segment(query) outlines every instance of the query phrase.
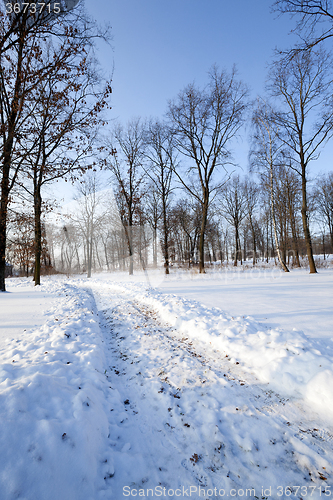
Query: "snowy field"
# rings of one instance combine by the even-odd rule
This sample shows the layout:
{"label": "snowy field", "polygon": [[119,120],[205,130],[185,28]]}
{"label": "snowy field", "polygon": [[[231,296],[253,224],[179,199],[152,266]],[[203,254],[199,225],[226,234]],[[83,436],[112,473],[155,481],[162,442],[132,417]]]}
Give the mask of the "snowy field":
{"label": "snowy field", "polygon": [[250,315],[257,321],[271,327],[281,327],[287,330],[295,328],[302,330],[307,335],[313,338],[333,338],[333,270],[320,269],[318,275],[311,275],[305,270],[296,269],[289,273],[285,273],[275,269],[267,269],[242,271],[240,267],[236,270],[231,268],[226,271],[208,274],[203,277],[198,274],[178,273],[161,283],[161,290],[166,293],[172,293],[202,302],[207,306],[218,307],[234,316],[245,315]]}
{"label": "snowy field", "polygon": [[29,279],[7,280],[8,293],[0,294],[0,500],[88,500],[134,498],[267,498],[317,499],[332,496],[333,479],[333,270],[323,270],[314,276],[301,269],[288,274],[275,270],[241,271],[231,270],[201,276],[184,271],[174,272],[166,279],[159,273],[137,274],[131,279],[123,273],[97,275],[90,280],[79,278],[45,278],[41,287],[35,289]]}

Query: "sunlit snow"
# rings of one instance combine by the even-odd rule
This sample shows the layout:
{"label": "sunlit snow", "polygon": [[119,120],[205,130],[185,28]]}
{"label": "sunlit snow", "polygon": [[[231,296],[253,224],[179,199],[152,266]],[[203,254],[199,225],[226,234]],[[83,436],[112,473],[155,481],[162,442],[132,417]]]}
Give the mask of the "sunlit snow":
{"label": "sunlit snow", "polygon": [[[78,500],[119,499],[133,496],[172,498],[213,498],[250,496],[258,498],[288,498],[322,498],[328,491],[333,472],[332,438],[333,434],[333,334],[330,321],[333,284],[333,272],[328,270],[313,277],[301,271],[286,275],[234,276],[229,283],[219,275],[201,277],[175,271],[166,281],[161,275],[150,276],[150,283],[160,284],[157,288],[151,287],[142,273],[131,279],[124,274],[101,274],[90,280],[79,278],[44,278],[42,286],[35,289],[28,279],[8,279],[8,293],[1,295],[0,442],[0,500]],[[314,319],[316,303],[311,311],[312,285],[321,293],[317,327]],[[302,310],[309,308],[309,330],[303,327]],[[292,292],[284,301],[287,279],[291,280]],[[278,315],[283,300],[280,322]]]}

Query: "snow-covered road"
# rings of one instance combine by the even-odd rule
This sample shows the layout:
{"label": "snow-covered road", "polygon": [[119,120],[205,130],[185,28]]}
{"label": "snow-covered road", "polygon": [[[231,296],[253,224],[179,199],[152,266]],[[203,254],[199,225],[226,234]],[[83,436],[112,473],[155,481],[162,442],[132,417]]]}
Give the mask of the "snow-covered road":
{"label": "snow-covered road", "polygon": [[[266,328],[247,317],[233,317],[194,301],[148,289],[144,284],[81,279],[55,282],[51,280],[42,285],[41,291],[53,297],[52,306],[45,302],[44,323],[0,344],[0,500],[79,500],[120,499],[129,497],[215,499],[230,497],[317,499],[331,496],[333,469],[333,422],[329,413],[332,406],[332,342],[323,353],[300,332]],[[17,281],[17,290],[22,302],[22,289],[33,285]]]}
{"label": "snow-covered road", "polygon": [[109,482],[115,498],[120,498],[126,493],[148,495],[148,490],[158,493],[162,487],[164,492],[192,493],[192,498],[220,498],[237,491],[237,497],[254,492],[258,498],[263,497],[262,490],[272,491],[272,497],[287,497],[289,493],[285,488],[293,484],[293,498],[303,498],[307,487],[313,498],[324,496],[326,483],[332,472],[332,434],[313,420],[315,415],[307,414],[297,402],[284,399],[249,373],[244,373],[238,361],[230,362],[228,355],[204,343],[193,341],[161,319],[157,308],[148,307],[143,293],[133,299],[133,290],[126,295],[126,288],[121,294],[118,286],[97,283],[91,286],[97,302],[100,320],[109,349],[107,374],[111,389],[112,409],[110,416],[110,433],[116,466],[114,476]]}

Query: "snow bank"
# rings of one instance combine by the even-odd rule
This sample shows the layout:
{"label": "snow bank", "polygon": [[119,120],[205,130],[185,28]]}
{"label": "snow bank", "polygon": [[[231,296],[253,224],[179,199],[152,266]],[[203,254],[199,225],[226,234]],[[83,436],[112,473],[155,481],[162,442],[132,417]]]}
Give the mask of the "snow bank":
{"label": "snow bank", "polygon": [[87,499],[96,500],[96,490],[102,499],[105,488],[104,478],[113,474],[112,459],[107,447],[108,425],[105,392],[104,359],[103,346],[93,299],[86,290],[50,283],[41,287],[55,295],[54,306],[46,315],[46,321],[42,327],[24,332],[19,340],[8,340],[0,351],[0,450],[0,484],[1,498],[7,500],[18,498],[29,500]]}
{"label": "snow bank", "polygon": [[134,284],[114,284],[102,284],[116,291],[129,294],[134,299],[148,305],[158,312],[161,318],[184,335],[198,342],[203,342],[220,351],[222,357],[227,357],[231,364],[240,363],[244,371],[252,372],[262,383],[268,383],[271,389],[286,397],[297,397],[302,398],[311,406],[313,410],[324,415],[329,418],[329,410],[333,408],[333,339],[328,339],[325,353],[322,347],[318,348],[318,342],[307,337],[302,332],[295,329],[287,331],[276,328],[268,328],[264,329],[250,317],[232,317],[226,314],[220,309],[207,307],[198,302],[190,300],[172,294],[164,294],[152,289],[143,292],[145,287]]}

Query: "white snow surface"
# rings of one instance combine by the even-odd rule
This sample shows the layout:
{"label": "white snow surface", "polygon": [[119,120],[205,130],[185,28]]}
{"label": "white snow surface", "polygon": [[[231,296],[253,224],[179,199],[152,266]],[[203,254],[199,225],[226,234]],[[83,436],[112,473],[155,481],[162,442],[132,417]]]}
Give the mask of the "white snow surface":
{"label": "white snow surface", "polygon": [[[0,323],[0,342],[9,336],[14,337],[20,337],[23,331],[43,324],[44,319],[42,311],[48,308],[52,302],[53,294],[46,291],[44,286],[42,290],[32,288],[30,283],[21,283],[19,288],[15,285],[17,280],[7,280],[6,288],[8,293],[1,294],[0,309],[1,320]],[[15,296],[12,295],[15,291]]]}
{"label": "white snow surface", "polygon": [[172,293],[202,302],[206,305],[218,307],[234,316],[244,315],[253,317],[257,321],[267,326],[288,329],[296,328],[312,338],[333,338],[333,270],[319,269],[318,274],[311,274],[305,269],[293,269],[290,273],[286,273],[274,267],[252,268],[246,270],[239,265],[236,269],[231,267],[202,275],[181,271],[173,273],[166,279],[160,282],[161,290],[167,293]]}
{"label": "white snow surface", "polygon": [[[292,315],[293,301],[289,304],[290,328],[268,324],[243,312],[241,300],[236,314],[209,305],[207,280],[190,279],[199,299],[186,298],[183,276],[178,281],[179,294],[164,293],[166,287],[177,291],[177,278],[171,278],[157,290],[140,281],[110,274],[91,279],[44,279],[41,287],[35,288],[29,280],[15,279],[8,281],[11,293],[0,294],[0,500],[88,500],[148,497],[204,499],[230,497],[319,499],[331,495],[333,471],[333,338],[324,332],[321,338],[314,338],[297,328]],[[321,319],[326,326],[324,310],[330,313],[330,294],[321,298]],[[306,297],[305,278],[299,273],[299,286],[293,285],[296,292]],[[253,293],[259,296],[264,284],[257,281],[252,284]],[[322,286],[332,284],[333,273],[327,271]]]}
{"label": "white snow surface", "polygon": [[[97,491],[104,488],[103,474],[112,472],[112,462],[107,444],[108,429],[107,408],[105,393],[105,377],[102,370],[105,364],[102,342],[93,298],[84,290],[70,285],[49,283],[40,287],[53,295],[53,305],[44,316],[43,326],[25,331],[18,340],[17,336],[2,343],[0,353],[1,366],[0,371],[0,449],[0,499],[95,499]],[[24,299],[18,286],[18,296],[21,303]],[[19,310],[12,310],[14,317],[20,317]],[[10,301],[5,297],[7,306]]]}

